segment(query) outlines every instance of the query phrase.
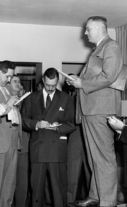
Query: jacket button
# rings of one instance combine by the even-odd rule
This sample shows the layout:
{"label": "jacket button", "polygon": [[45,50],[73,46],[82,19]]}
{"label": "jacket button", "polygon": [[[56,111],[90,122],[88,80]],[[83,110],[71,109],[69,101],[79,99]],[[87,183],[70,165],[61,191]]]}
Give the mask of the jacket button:
{"label": "jacket button", "polygon": [[57,142],[55,141],[54,139],[53,143]]}

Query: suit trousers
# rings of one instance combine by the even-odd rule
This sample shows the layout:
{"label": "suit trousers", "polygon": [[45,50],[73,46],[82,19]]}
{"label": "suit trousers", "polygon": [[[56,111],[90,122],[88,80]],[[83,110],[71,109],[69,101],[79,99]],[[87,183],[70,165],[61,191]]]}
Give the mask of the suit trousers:
{"label": "suit trousers", "polygon": [[100,206],[116,206],[117,196],[117,168],[115,151],[114,146],[114,133],[109,127],[107,123],[107,116],[109,115],[93,115],[89,116],[82,116],[82,124],[85,141],[88,156],[88,160],[92,173],[89,195],[91,198],[98,199],[100,202]]}
{"label": "suit trousers", "polygon": [[28,190],[28,152],[20,154],[18,153],[17,173],[16,187],[15,191],[14,200],[14,207],[26,207],[26,205],[28,201],[27,202]]}
{"label": "suit trousers", "polygon": [[68,186],[67,193],[67,201],[68,203],[72,203],[75,202],[76,198],[76,197],[78,186],[79,179],[81,170],[82,159],[81,156],[78,158],[73,160],[69,159],[71,160],[68,159],[67,168]]}
{"label": "suit trousers", "polygon": [[17,149],[16,149],[11,146],[10,146],[9,150],[5,153],[0,153],[0,207],[11,207],[12,205],[12,204],[14,193],[15,188],[16,184],[16,178],[17,162],[17,158],[18,154]]}
{"label": "suit trousers", "polygon": [[64,199],[63,193],[64,191],[61,179],[60,178],[59,167],[59,163],[55,163],[31,163],[31,178],[32,196],[32,207],[41,207],[45,206],[45,200],[44,195],[46,182],[46,178],[47,170],[48,170],[50,178],[52,190],[54,205],[54,207],[63,207],[64,203],[63,201]]}

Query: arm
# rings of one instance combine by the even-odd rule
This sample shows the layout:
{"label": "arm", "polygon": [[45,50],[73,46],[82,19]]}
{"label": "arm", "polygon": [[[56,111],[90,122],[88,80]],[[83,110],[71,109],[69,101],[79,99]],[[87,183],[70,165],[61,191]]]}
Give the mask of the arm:
{"label": "arm", "polygon": [[14,104],[18,101],[18,97],[16,96],[11,96],[9,100],[4,104],[5,103],[0,103],[0,116],[2,116],[8,114],[12,108]]}
{"label": "arm", "polygon": [[23,129],[30,131],[35,131],[36,125],[38,120],[37,119],[33,119],[32,116],[32,95],[31,95],[23,101],[21,111],[22,119]]}

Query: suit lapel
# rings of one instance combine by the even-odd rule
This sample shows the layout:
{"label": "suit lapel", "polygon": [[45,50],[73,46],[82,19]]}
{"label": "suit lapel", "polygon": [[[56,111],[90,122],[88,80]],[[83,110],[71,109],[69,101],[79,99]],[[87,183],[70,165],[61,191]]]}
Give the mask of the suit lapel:
{"label": "suit lapel", "polygon": [[87,73],[87,69],[89,68],[89,61],[91,57],[92,59],[92,55],[94,57],[98,55],[102,49],[106,42],[110,41],[110,37],[108,36],[106,36],[99,45],[90,56],[87,62],[85,67],[82,71],[80,75],[80,77],[86,78],[85,77]]}
{"label": "suit lapel", "polygon": [[110,38],[109,36],[106,36],[97,47],[91,55],[93,56],[97,56],[97,54],[101,51],[99,50],[103,50],[102,49],[106,42],[107,42],[111,39]]}
{"label": "suit lapel", "polygon": [[39,91],[36,97],[35,101],[36,109],[40,115],[40,116],[45,115],[43,114],[47,111],[46,110],[44,106],[44,101],[43,94],[42,90],[40,91]]}

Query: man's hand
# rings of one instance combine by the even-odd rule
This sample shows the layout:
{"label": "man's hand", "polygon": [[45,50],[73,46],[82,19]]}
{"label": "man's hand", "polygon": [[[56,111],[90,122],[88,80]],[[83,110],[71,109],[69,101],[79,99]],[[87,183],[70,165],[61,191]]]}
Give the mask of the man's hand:
{"label": "man's hand", "polygon": [[48,126],[47,129],[51,130],[56,131],[58,130],[58,126],[62,125],[57,122],[54,122],[54,123]]}
{"label": "man's hand", "polygon": [[38,121],[36,125],[36,130],[40,128],[41,129],[45,129],[43,128],[47,129],[48,128],[50,124],[46,121],[41,120],[43,121]]}
{"label": "man's hand", "polygon": [[8,108],[12,108],[13,105],[18,101],[19,97],[17,96],[11,96],[9,100],[8,100],[6,104]]}
{"label": "man's hand", "polygon": [[70,76],[73,77],[74,80],[72,80],[66,79],[66,81],[68,85],[72,85],[76,88],[82,88],[81,80],[78,76],[72,75]]}
{"label": "man's hand", "polygon": [[108,116],[108,121],[111,127],[119,133],[121,132],[125,125],[122,121],[113,116],[109,117]]}

